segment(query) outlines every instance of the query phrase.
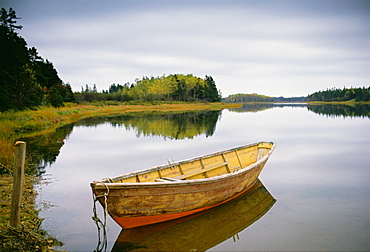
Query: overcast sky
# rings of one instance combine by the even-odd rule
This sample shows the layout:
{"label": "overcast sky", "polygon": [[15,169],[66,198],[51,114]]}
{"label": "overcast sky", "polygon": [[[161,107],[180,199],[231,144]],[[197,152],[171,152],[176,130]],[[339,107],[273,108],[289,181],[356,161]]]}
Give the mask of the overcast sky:
{"label": "overcast sky", "polygon": [[7,8],[12,7],[21,19],[17,22],[24,27],[19,33],[26,39],[29,47],[36,47],[40,55],[53,63],[63,81],[70,83],[74,91],[80,91],[82,86],[96,84],[99,91],[106,89],[113,83],[133,83],[136,78],[167,75],[176,73],[191,74],[202,78],[211,74],[224,97],[236,93],[255,93],[273,96],[304,96],[320,90],[335,87],[369,87],[370,80],[370,1],[346,0],[272,1],[224,0],[165,1],[85,0],[2,0],[0,6]]}

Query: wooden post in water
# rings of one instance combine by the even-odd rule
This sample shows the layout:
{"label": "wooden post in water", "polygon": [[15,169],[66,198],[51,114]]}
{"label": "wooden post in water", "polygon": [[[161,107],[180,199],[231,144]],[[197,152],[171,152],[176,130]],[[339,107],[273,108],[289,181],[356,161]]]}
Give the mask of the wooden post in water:
{"label": "wooden post in water", "polygon": [[10,225],[14,227],[16,227],[20,225],[20,207],[22,198],[23,186],[24,174],[24,170],[26,150],[26,143],[21,141],[17,141],[15,144],[16,149],[15,152],[15,162],[13,178],[13,186],[12,199],[10,219]]}

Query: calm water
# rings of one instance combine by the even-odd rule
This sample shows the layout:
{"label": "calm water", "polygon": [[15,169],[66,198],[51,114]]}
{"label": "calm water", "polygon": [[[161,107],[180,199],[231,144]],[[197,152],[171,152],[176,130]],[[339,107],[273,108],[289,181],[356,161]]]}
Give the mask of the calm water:
{"label": "calm water", "polygon": [[[277,142],[277,147],[260,176],[266,194],[276,201],[262,217],[239,230],[231,231],[218,224],[211,229],[224,237],[209,250],[214,251],[343,251],[370,250],[370,128],[369,111],[367,107],[319,106],[291,105],[270,105],[262,106],[245,106],[241,109],[227,110],[205,113],[161,114],[155,113],[122,115],[118,117],[88,119],[60,129],[57,133],[28,141],[28,151],[37,163],[41,158],[44,168],[39,168],[43,178],[38,187],[40,193],[38,200],[44,220],[43,227],[66,244],[62,249],[70,251],[93,251],[98,246],[97,230],[92,218],[93,201],[89,183],[94,180],[117,175],[163,164],[173,160],[177,161],[262,140]],[[113,247],[121,232],[121,228],[108,217],[108,252]],[[188,236],[190,222],[176,225],[176,231],[163,230],[163,237],[170,233],[179,239]],[[243,226],[243,220],[236,218],[228,217],[231,222]],[[158,236],[152,242],[156,249],[161,248],[154,241],[160,242]],[[140,234],[149,230],[141,229]],[[192,223],[201,223],[200,219]]]}

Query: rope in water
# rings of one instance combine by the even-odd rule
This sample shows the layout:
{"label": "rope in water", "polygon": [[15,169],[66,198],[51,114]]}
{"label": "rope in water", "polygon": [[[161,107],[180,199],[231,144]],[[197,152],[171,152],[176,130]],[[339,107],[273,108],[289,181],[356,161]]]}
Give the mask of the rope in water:
{"label": "rope in water", "polygon": [[[107,185],[105,185],[107,190],[107,192],[105,192],[99,195],[95,196],[94,192],[93,195],[93,202],[94,200],[93,211],[94,215],[92,217],[97,227],[98,233],[98,242],[96,250],[93,251],[96,252],[106,251],[107,247],[107,227],[106,223],[108,212],[107,197],[109,193],[109,189]],[[97,212],[96,203],[100,197],[101,198],[104,197],[104,216],[103,221],[99,218]]]}

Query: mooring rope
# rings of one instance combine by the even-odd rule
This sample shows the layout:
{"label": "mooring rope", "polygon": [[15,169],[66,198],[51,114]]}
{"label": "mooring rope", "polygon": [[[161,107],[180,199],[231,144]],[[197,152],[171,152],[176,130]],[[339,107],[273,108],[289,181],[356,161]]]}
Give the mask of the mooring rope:
{"label": "mooring rope", "polygon": [[[94,203],[93,208],[93,212],[94,214],[92,218],[94,221],[97,227],[98,233],[98,242],[96,250],[93,251],[96,252],[106,251],[107,247],[107,227],[106,223],[108,212],[107,197],[109,193],[109,189],[107,185],[105,185],[107,190],[108,191],[96,196],[93,191],[93,199]],[[101,220],[98,216],[96,207],[96,203],[100,197],[104,197],[104,221],[101,221]]]}

